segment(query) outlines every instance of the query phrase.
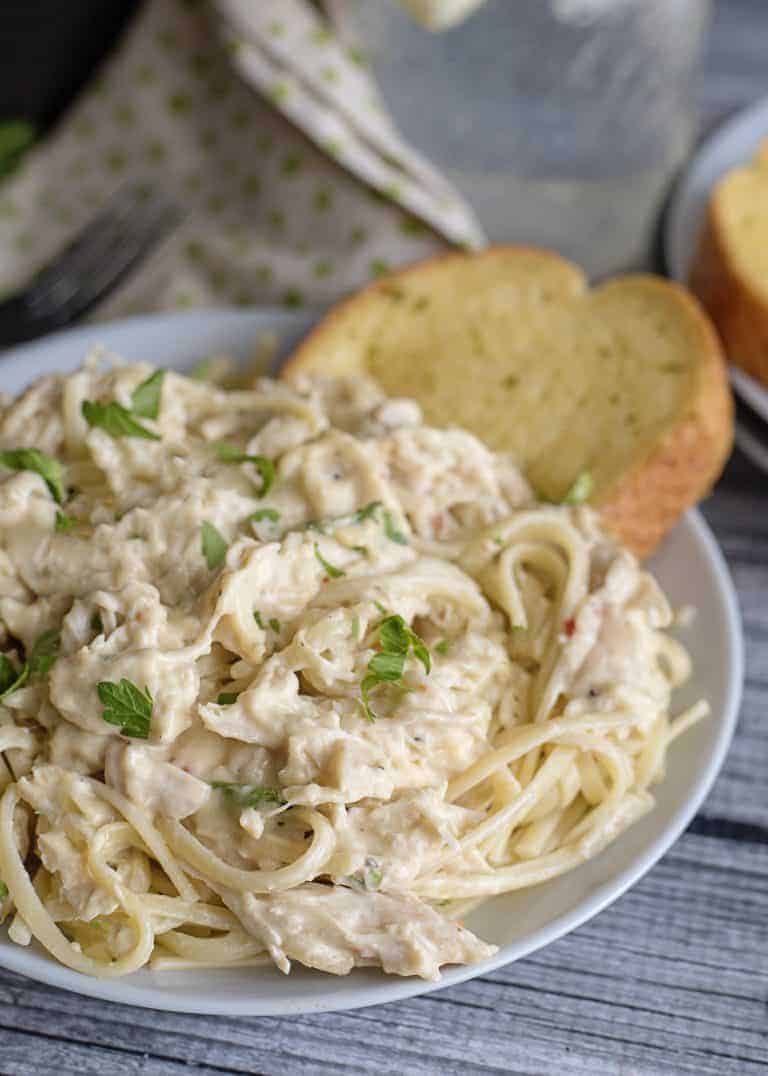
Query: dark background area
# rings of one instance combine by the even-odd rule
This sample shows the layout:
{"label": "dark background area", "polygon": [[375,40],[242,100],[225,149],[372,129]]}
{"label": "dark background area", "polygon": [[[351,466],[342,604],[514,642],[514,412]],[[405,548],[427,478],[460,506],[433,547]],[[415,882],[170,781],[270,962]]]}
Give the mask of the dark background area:
{"label": "dark background area", "polygon": [[140,6],[137,0],[4,0],[0,5],[0,37],[3,47],[0,69],[0,119],[28,119],[39,130],[44,130],[54,122],[116,39],[131,15]]}

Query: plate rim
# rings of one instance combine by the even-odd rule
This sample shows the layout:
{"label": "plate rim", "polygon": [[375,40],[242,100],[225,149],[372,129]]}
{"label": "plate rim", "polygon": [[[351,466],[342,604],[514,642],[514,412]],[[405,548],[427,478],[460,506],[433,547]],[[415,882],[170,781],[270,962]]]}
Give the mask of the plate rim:
{"label": "plate rim", "polygon": [[[723,611],[724,659],[725,676],[723,709],[717,716],[717,734],[706,764],[686,799],[679,804],[656,839],[622,871],[598,886],[577,905],[519,941],[501,947],[494,956],[478,964],[448,968],[437,982],[395,977],[383,978],[370,987],[351,984],[349,991],[325,995],[319,989],[317,1001],[300,998],[293,1003],[262,997],[217,1000],[214,990],[202,999],[176,993],[172,987],[162,987],[163,1010],[183,1013],[234,1016],[284,1016],[349,1010],[411,998],[480,977],[550,944],[587,922],[626,892],[655,865],[683,833],[708,794],[724,762],[738,719],[744,676],[744,644],[738,600],[726,560],[700,510],[691,508],[680,520],[705,557],[712,578],[715,595]],[[160,331],[180,323],[213,325],[236,324],[259,331],[259,321],[283,323],[288,331],[305,332],[323,310],[288,311],[272,307],[235,309],[223,308],[144,315],[67,329],[0,353],[0,369],[33,362],[37,354],[64,344],[92,344],[102,332],[138,334],[150,329]],[[0,966],[39,982],[92,998],[145,1008],[158,1008],[158,990],[130,983],[130,978],[94,979],[64,967],[45,954],[44,963],[30,971],[30,961],[42,955],[17,945],[0,945]],[[41,372],[29,370],[30,380]]]}

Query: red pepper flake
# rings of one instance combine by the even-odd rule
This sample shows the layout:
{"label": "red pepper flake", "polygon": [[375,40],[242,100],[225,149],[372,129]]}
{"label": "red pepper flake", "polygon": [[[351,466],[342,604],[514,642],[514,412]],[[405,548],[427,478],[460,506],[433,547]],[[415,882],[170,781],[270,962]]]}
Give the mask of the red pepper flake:
{"label": "red pepper flake", "polygon": [[573,636],[575,632],[576,626],[575,619],[572,617],[565,621],[564,628],[564,633],[569,637]]}

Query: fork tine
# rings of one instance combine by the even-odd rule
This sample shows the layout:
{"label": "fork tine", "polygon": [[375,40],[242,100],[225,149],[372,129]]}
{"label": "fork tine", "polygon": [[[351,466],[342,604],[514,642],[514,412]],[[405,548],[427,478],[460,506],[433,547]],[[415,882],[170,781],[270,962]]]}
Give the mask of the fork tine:
{"label": "fork tine", "polygon": [[120,190],[99,213],[74,239],[54,261],[39,272],[26,289],[0,301],[0,345],[5,346],[34,338],[71,322],[86,312],[125,276],[178,222],[180,214],[171,201],[160,192],[133,187]]}
{"label": "fork tine", "polygon": [[86,279],[81,281],[64,306],[68,320],[72,320],[98,301],[103,295],[114,287],[120,279],[174,228],[179,218],[178,212],[167,207],[124,239],[116,242],[112,249],[106,250],[100,263],[92,268]]}
{"label": "fork tine", "polygon": [[87,243],[77,241],[64,256],[47,270],[33,283],[26,297],[26,302],[32,317],[53,320],[58,324],[69,322],[83,313],[101,297],[177,223],[180,214],[166,198],[157,196],[149,201],[132,199],[124,201],[116,214],[108,211],[102,214],[98,230],[89,226],[90,237]]}
{"label": "fork tine", "polygon": [[127,220],[141,203],[142,195],[138,188],[121,189],[108,201],[98,213],[71,241],[50,264],[42,268],[30,283],[30,288],[40,292],[60,276],[84,267],[103,247],[105,240],[109,241],[112,232]]}

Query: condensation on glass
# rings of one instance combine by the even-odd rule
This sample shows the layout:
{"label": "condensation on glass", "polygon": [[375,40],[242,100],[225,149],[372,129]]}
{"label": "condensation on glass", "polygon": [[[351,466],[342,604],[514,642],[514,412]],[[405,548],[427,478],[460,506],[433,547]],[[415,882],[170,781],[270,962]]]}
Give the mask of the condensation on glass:
{"label": "condensation on glass", "polygon": [[439,34],[422,28],[393,0],[349,0],[339,6],[346,29],[366,47],[387,105],[404,135],[446,173],[468,198],[491,240],[535,243],[554,247],[582,263],[593,276],[648,264],[655,222],[671,181],[689,149],[695,129],[694,82],[711,12],[710,0],[490,0],[460,24]]}

